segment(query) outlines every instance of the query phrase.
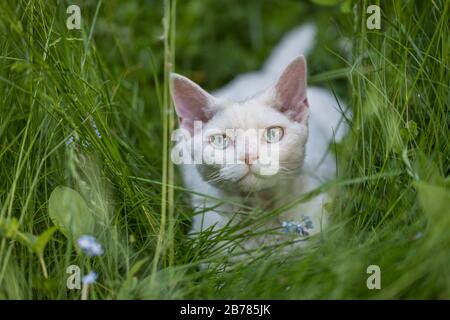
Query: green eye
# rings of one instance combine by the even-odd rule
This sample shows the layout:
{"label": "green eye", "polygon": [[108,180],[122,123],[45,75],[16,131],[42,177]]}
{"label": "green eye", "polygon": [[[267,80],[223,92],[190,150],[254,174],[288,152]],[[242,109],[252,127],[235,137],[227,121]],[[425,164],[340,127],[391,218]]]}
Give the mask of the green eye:
{"label": "green eye", "polygon": [[217,149],[226,149],[230,144],[231,140],[227,135],[223,134],[217,134],[209,137],[209,141],[212,146]]}
{"label": "green eye", "polygon": [[265,140],[269,143],[275,143],[281,140],[284,134],[284,130],[282,127],[278,126],[273,126],[275,127],[270,127],[266,129],[264,134]]}

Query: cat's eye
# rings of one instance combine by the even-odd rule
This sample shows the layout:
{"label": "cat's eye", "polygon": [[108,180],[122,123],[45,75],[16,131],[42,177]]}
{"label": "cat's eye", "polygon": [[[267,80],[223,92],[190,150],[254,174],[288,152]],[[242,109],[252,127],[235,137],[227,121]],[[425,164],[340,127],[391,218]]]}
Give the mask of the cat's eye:
{"label": "cat's eye", "polygon": [[266,129],[264,135],[265,140],[269,143],[276,143],[280,141],[283,138],[284,134],[284,130],[282,127],[278,126],[274,126]]}
{"label": "cat's eye", "polygon": [[209,137],[209,141],[211,145],[217,149],[225,149],[230,145],[231,141],[231,140],[227,135],[223,134],[217,134]]}

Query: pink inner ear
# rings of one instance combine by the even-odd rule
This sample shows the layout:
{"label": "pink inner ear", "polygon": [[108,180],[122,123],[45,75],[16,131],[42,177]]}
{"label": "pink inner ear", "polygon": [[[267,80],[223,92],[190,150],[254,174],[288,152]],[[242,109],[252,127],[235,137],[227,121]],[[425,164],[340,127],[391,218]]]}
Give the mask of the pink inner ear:
{"label": "pink inner ear", "polygon": [[307,88],[306,81],[306,62],[303,56],[297,58],[292,62],[288,66],[283,73],[276,85],[276,91],[279,105],[278,107],[280,111],[286,114],[295,121],[301,121],[308,107],[307,95],[306,92]]}
{"label": "pink inner ear", "polygon": [[200,121],[205,122],[209,119],[206,114],[206,110],[209,104],[208,94],[197,85],[188,79],[177,75],[172,76],[172,94],[176,110],[180,123],[180,127],[188,130],[192,133],[194,125],[194,121]]}

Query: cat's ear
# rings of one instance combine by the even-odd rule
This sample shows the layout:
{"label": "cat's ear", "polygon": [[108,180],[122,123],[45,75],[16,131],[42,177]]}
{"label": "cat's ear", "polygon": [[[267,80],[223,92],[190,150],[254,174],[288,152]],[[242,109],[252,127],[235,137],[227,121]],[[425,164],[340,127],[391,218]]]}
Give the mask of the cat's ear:
{"label": "cat's ear", "polygon": [[178,118],[180,123],[180,127],[187,130],[191,133],[193,133],[194,127],[194,121],[200,121],[204,122],[208,121],[211,115],[211,108],[215,99],[198,85],[187,78],[175,73],[170,73],[171,85],[171,92]]}
{"label": "cat's ear", "polygon": [[307,98],[307,70],[305,56],[299,56],[290,63],[283,72],[275,86],[275,95],[276,107],[290,118],[295,121],[302,123],[306,123],[309,115],[309,106]]}

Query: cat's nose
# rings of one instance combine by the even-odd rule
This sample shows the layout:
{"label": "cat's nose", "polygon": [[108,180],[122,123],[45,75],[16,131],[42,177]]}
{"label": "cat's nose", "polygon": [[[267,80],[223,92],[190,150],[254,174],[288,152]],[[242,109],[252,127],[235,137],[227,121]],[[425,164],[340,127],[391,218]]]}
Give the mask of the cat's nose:
{"label": "cat's nose", "polygon": [[259,157],[257,156],[259,155],[246,153],[245,152],[244,159],[240,159],[242,160],[246,163],[245,164],[249,165],[253,164]]}

